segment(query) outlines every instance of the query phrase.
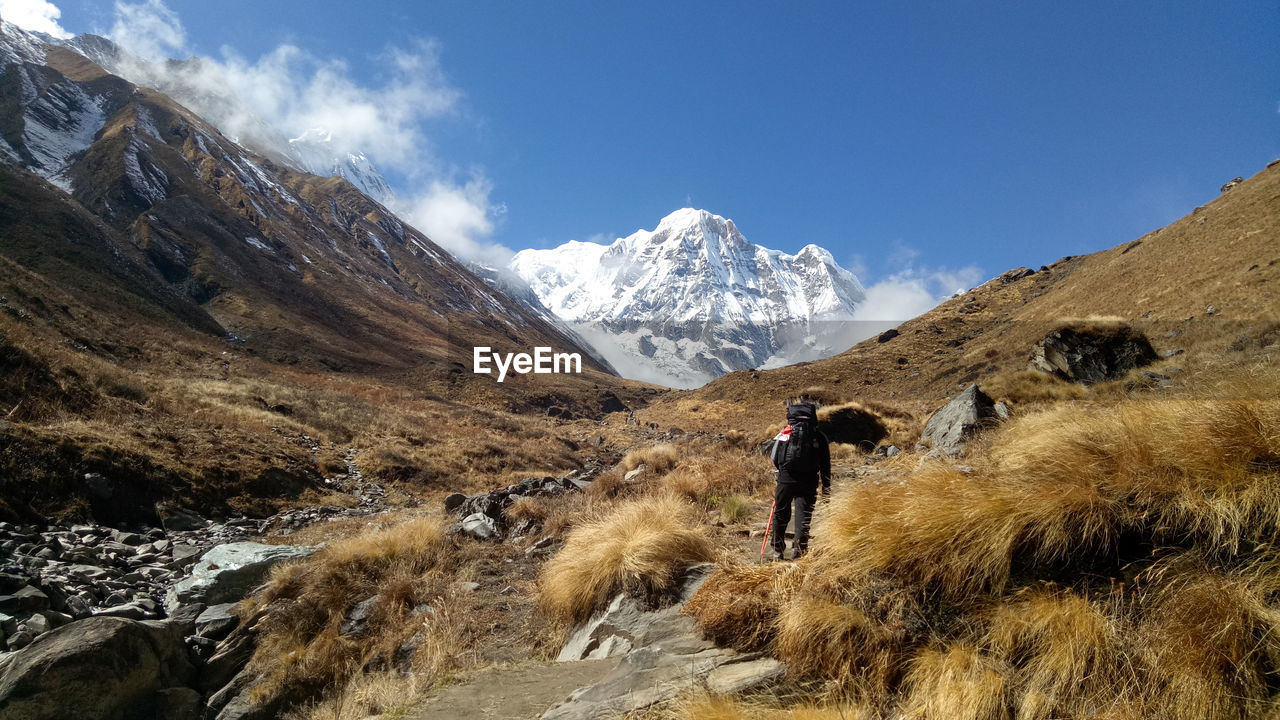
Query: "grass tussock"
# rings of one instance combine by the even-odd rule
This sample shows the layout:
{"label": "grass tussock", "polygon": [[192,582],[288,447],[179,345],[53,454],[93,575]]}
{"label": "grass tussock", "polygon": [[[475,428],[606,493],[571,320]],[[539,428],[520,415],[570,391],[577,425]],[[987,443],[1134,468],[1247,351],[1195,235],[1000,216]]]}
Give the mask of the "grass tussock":
{"label": "grass tussock", "polygon": [[669,472],[658,481],[659,488],[709,507],[730,494],[754,494],[767,487],[772,480],[773,468],[768,458],[731,449],[715,449],[702,454],[685,457]]}
{"label": "grass tussock", "polygon": [[1070,591],[1034,589],[998,606],[993,612],[980,644],[989,655],[1016,669],[1008,674],[1011,681],[1010,691],[1018,720],[1028,720],[1085,715],[1095,708],[1116,706],[1135,680],[1123,670],[1122,626],[1116,608],[1102,606]]}
{"label": "grass tussock", "polygon": [[1035,370],[1023,369],[1016,371],[998,374],[982,382],[982,390],[993,398],[1006,399],[1018,406],[1026,406],[1082,399],[1090,393],[1089,387],[1061,379],[1053,375]]}
{"label": "grass tussock", "polygon": [[619,467],[624,472],[628,472],[642,465],[646,466],[648,472],[654,475],[662,475],[674,468],[681,456],[681,451],[676,445],[668,444],[661,444],[631,451],[624,456]]}
{"label": "grass tussock", "polygon": [[783,563],[772,563],[764,565],[722,565],[686,603],[682,611],[694,617],[708,634],[720,644],[746,652],[761,651],[768,649],[776,633],[775,626],[779,612],[778,598],[786,594],[786,586],[796,580],[795,565]]}
{"label": "grass tussock", "polygon": [[581,524],[570,531],[563,550],[544,565],[540,578],[539,603],[545,611],[563,625],[569,625],[587,618],[618,592],[642,592],[652,596],[669,590],[685,568],[698,563],[713,560],[713,546],[698,522],[695,508],[680,498],[668,495],[658,495],[625,502],[604,517]]}
{"label": "grass tussock", "polygon": [[1009,717],[1006,699],[1006,669],[1003,664],[972,646],[959,644],[940,649],[927,648],[918,653],[912,662],[906,681],[906,696],[902,716],[914,720],[1000,720]]}
{"label": "grass tussock", "polygon": [[[451,544],[437,520],[418,518],[331,543],[304,561],[275,567],[266,588],[252,599],[246,614],[264,613],[259,641],[250,665],[263,679],[254,692],[263,698],[285,693],[307,695],[346,685],[348,680],[370,670],[376,657],[385,663],[403,643],[420,632],[424,638],[410,662],[420,681],[431,683],[447,670],[461,640],[451,620],[444,599],[451,577]],[[372,597],[375,601],[363,630],[342,629],[356,605]],[[432,608],[431,612],[419,612],[424,605]]]}

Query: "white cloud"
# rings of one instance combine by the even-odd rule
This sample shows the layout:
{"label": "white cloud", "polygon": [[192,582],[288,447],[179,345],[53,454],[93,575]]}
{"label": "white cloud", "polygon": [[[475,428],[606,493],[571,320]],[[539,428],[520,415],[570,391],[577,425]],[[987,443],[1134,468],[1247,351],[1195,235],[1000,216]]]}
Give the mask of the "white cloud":
{"label": "white cloud", "polygon": [[73,35],[61,27],[58,21],[61,15],[60,9],[46,0],[0,0],[0,18],[26,30],[40,32],[62,39],[69,38]]}
{"label": "white cloud", "polygon": [[223,132],[257,150],[288,154],[288,141],[316,127],[328,131],[334,154],[363,153],[381,170],[397,172],[407,186],[395,188],[401,200],[392,209],[455,255],[484,262],[511,255],[508,249],[490,243],[495,224],[505,208],[489,200],[493,185],[476,169],[459,182],[457,171],[436,157],[426,129],[431,121],[458,116],[462,93],[449,82],[441,66],[439,45],[423,39],[406,48],[390,48],[375,58],[382,72],[377,83],[367,83],[354,76],[346,60],[320,57],[294,45],[283,44],[255,60],[245,58],[229,47],[221,48],[220,57],[173,64],[155,62],[169,55],[189,56],[191,52],[179,17],[160,0],[134,3],[118,2],[111,39],[149,62],[134,62],[122,70],[128,78],[173,94]]}
{"label": "white cloud", "polygon": [[178,16],[160,0],[148,0],[138,3],[127,3],[118,1],[114,3],[115,21],[108,37],[140,57],[154,61],[164,60],[172,54],[183,51],[186,45],[186,35]]}
{"label": "white cloud", "polygon": [[490,206],[491,183],[481,176],[476,176],[464,184],[460,185],[435,180],[420,194],[398,204],[398,212],[415,227],[426,233],[428,237],[455,255],[499,268],[505,268],[514,253],[509,248],[486,240],[492,235],[495,218],[501,216],[506,209],[501,206]]}
{"label": "white cloud", "polygon": [[940,268],[930,269],[911,266],[867,287],[865,300],[854,311],[854,320],[878,323],[887,323],[890,327],[926,312],[954,293],[967,290],[977,284],[983,275],[979,269],[972,266],[954,270]]}

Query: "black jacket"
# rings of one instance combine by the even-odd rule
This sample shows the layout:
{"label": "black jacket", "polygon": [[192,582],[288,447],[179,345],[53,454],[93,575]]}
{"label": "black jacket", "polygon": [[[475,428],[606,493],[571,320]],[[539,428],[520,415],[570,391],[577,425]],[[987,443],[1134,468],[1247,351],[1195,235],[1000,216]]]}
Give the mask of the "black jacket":
{"label": "black jacket", "polygon": [[[831,468],[829,442],[825,435],[816,430],[816,422],[810,437],[813,444],[812,451],[809,455],[809,462],[798,464],[793,463],[790,467],[784,468],[779,467],[786,442],[790,442],[790,425],[775,437],[770,459],[778,470],[777,479],[778,484],[794,484],[802,487],[816,489],[820,483],[824,492],[829,492],[831,480]],[[793,423],[808,421],[813,423],[813,417],[800,408],[813,406],[793,406],[788,413],[788,420]]]}

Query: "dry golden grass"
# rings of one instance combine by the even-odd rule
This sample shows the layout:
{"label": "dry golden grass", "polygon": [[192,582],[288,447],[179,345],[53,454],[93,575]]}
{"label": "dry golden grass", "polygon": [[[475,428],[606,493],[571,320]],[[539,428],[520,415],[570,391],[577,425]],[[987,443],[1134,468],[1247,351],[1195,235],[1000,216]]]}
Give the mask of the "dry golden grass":
{"label": "dry golden grass", "polygon": [[[1191,720],[1273,716],[1278,703],[1275,679],[1280,673],[1280,557],[1273,548],[1280,531],[1280,379],[1265,366],[1260,373],[1229,376],[1189,392],[1136,395],[1109,406],[1066,404],[1018,417],[981,443],[970,474],[939,462],[924,462],[897,482],[843,484],[818,518],[812,552],[777,583],[771,567],[720,570],[698,591],[689,610],[713,637],[747,648],[768,650],[786,662],[790,678],[822,678],[885,715],[906,718],[1005,718],[1027,720],[1074,717]],[[895,466],[905,471],[920,461],[911,458]]]}
{"label": "dry golden grass", "polygon": [[687,566],[714,559],[714,549],[698,520],[694,507],[674,496],[660,495],[625,502],[603,517],[577,526],[568,535],[564,548],[543,567],[539,585],[539,601],[542,608],[560,623],[567,625],[586,619],[619,591],[642,592],[653,595],[668,591]]}
{"label": "dry golden grass", "polygon": [[[450,620],[445,598],[456,556],[437,519],[418,518],[331,543],[308,559],[274,568],[266,588],[251,600],[245,614],[265,613],[263,628],[250,665],[263,679],[256,691],[263,698],[290,691],[344,687],[350,677],[357,677],[375,656],[389,657],[400,645],[421,630],[427,637],[412,661],[419,680],[430,685],[448,668],[462,640]],[[343,635],[341,628],[353,606],[369,598],[377,598],[364,633]],[[432,613],[417,613],[414,607],[431,604]]]}
{"label": "dry golden grass", "polygon": [[661,475],[669,471],[675,466],[681,455],[681,449],[671,444],[661,444],[630,451],[623,458],[619,467],[624,473],[635,469],[641,465],[645,465],[649,474],[656,475]]}
{"label": "dry golden grass", "polygon": [[773,467],[769,460],[763,456],[734,449],[711,449],[702,454],[685,457],[669,472],[658,481],[658,488],[708,506],[730,494],[737,493],[749,495],[757,493],[768,486],[773,477]]}
{"label": "dry golden grass", "polygon": [[1280,454],[1280,401],[1239,393],[1214,400],[1164,397],[1131,399],[1111,409],[1064,406],[1013,420],[994,438],[989,460],[976,460],[977,472],[968,476],[940,463],[928,463],[900,485],[859,485],[840,495],[820,523],[815,545],[839,560],[845,573],[865,575],[882,570],[932,586],[955,598],[1003,588],[1007,582],[1015,559],[1046,563],[1116,552],[1123,533],[1144,532],[1159,542],[1187,542],[1233,554],[1244,541],[1275,530],[1280,519],[1280,486],[1271,465]]}
{"label": "dry golden grass", "polygon": [[952,645],[943,649],[927,648],[918,653],[912,661],[906,680],[906,699],[903,705],[902,718],[914,720],[1002,720],[1009,717],[1006,698],[1006,683],[1007,669],[1003,664],[969,645]]}
{"label": "dry golden grass", "polygon": [[1136,680],[1123,672],[1121,633],[1124,627],[1114,608],[1105,608],[1070,591],[1050,591],[1035,588],[995,608],[982,637],[981,646],[992,656],[1015,668],[1008,674],[1011,684],[1010,693],[1017,720],[1035,720],[1086,715],[1093,709],[1115,705]]}
{"label": "dry golden grass", "polygon": [[1135,631],[1138,656],[1143,669],[1142,686],[1149,708],[1162,708],[1161,715],[1172,720],[1215,720],[1240,717],[1265,717],[1275,712],[1274,679],[1280,664],[1280,611],[1273,606],[1277,577],[1273,568],[1265,568],[1263,578],[1247,571],[1229,574],[1211,569],[1199,557],[1175,557],[1148,570],[1146,580],[1152,584],[1142,599],[1143,613]]}
{"label": "dry golden grass", "polygon": [[683,698],[670,710],[662,713],[663,720],[870,720],[878,715],[864,705],[848,703],[815,704],[811,701],[788,703],[762,698],[743,699],[704,695]]}
{"label": "dry golden grass", "polygon": [[1066,381],[1044,372],[1030,369],[1023,369],[996,375],[982,383],[981,389],[991,397],[997,399],[1005,399],[1019,406],[1031,405],[1080,399],[1086,397],[1091,390],[1085,386]]}
{"label": "dry golden grass", "polygon": [[798,576],[795,572],[796,565],[787,563],[771,563],[763,565],[721,565],[686,603],[682,611],[694,617],[706,632],[720,644],[746,652],[767,650],[772,643],[782,598],[786,597],[788,584],[794,584]]}
{"label": "dry golden grass", "polygon": [[397,672],[380,671],[355,676],[334,696],[294,710],[283,716],[285,720],[363,720],[372,716],[388,719],[402,717],[411,706],[421,689],[415,675],[404,676]]}

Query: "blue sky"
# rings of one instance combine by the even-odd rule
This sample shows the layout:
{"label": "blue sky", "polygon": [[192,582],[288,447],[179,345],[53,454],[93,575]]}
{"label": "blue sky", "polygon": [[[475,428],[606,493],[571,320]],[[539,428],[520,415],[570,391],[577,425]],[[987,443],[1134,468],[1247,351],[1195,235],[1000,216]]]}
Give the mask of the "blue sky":
{"label": "blue sky", "polygon": [[167,9],[182,24],[183,39],[162,50],[256,63],[285,44],[311,59],[292,70],[304,77],[319,67],[338,68],[351,87],[376,89],[385,97],[408,76],[388,70],[390,50],[428,55],[426,92],[448,103],[432,112],[409,113],[413,150],[383,149],[380,160],[404,197],[423,196],[422,187],[455,190],[453,211],[469,203],[472,216],[453,229],[473,242],[517,249],[626,235],[687,204],[730,217],[753,242],[792,252],[811,242],[823,245],[870,284],[898,276],[944,292],[948,283],[985,279],[1017,265],[1035,266],[1124,242],[1176,219],[1216,196],[1221,183],[1256,172],[1280,154],[1280,10],[1274,2],[925,2],[909,3],[743,2],[348,2],[151,0],[140,5],[58,0],[61,26],[72,32],[110,32],[122,10],[154,15]]}

